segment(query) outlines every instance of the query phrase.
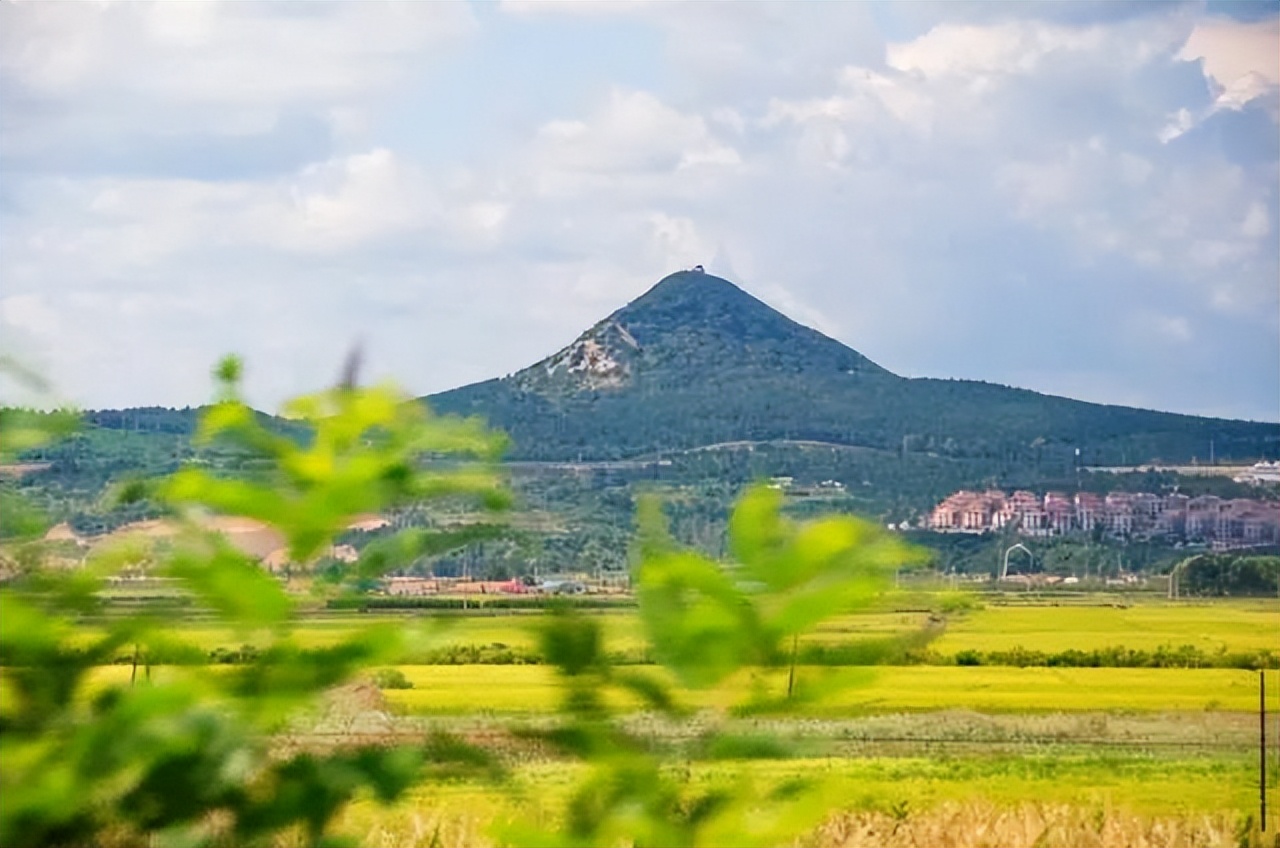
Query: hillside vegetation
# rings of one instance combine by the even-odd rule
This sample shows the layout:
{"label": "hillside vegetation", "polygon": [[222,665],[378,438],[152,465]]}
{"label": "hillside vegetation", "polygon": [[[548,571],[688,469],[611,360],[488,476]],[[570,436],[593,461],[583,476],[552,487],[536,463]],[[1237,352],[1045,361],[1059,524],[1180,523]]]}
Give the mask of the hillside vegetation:
{"label": "hillside vegetation", "polygon": [[513,375],[427,397],[438,411],[481,415],[513,436],[515,458],[554,460],[623,458],[736,441],[803,440],[959,459],[979,459],[990,465],[1070,468],[1078,447],[1083,464],[1100,465],[1153,461],[1187,462],[1208,456],[1212,439],[1215,457],[1246,459],[1275,455],[1280,448],[1280,426],[1094,404],[981,382],[900,378],[841,343],[793,321],[721,278],[698,272],[678,272],[588,330],[569,347]]}

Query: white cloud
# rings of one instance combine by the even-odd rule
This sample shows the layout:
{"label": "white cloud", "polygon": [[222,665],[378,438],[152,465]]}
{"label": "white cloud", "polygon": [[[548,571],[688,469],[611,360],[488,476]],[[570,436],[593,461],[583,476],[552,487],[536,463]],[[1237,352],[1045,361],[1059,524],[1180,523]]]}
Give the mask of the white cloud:
{"label": "white cloud", "polygon": [[768,111],[762,120],[762,126],[771,127],[785,121],[801,124],[828,119],[844,122],[873,124],[895,121],[920,130],[928,130],[932,121],[932,99],[921,91],[921,86],[900,76],[890,77],[864,68],[849,66],[839,72],[839,87],[833,96],[793,101],[776,98],[770,102]]}
{"label": "white cloud", "polygon": [[714,247],[700,234],[694,221],[686,217],[673,217],[657,211],[649,216],[649,222],[652,229],[651,248],[656,256],[657,264],[661,267],[677,269],[699,264],[713,254]]}
{"label": "white cloud", "polygon": [[1074,28],[1029,21],[983,26],[944,24],[909,42],[888,45],[887,62],[890,67],[905,72],[917,72],[927,77],[1023,74],[1034,72],[1045,57],[1055,53],[1096,53],[1103,43],[1106,33],[1102,27]]}
{"label": "white cloud", "polygon": [[188,104],[273,106],[294,98],[355,101],[400,76],[397,59],[456,40],[474,31],[474,21],[463,3],[298,5],[286,4],[140,2],[136,3],[6,3],[1,9],[0,72],[36,94],[55,96],[128,89],[131,94]]}
{"label": "white cloud", "polygon": [[680,84],[670,92],[670,99],[682,107],[698,102],[727,106],[729,100],[745,105],[762,105],[772,96],[799,96],[826,83],[832,71],[847,63],[878,64],[883,61],[884,47],[871,5],[858,3],[794,3],[778,0],[736,4],[670,0],[641,0],[637,2],[515,2],[504,0],[501,9],[522,18],[582,17],[630,20],[663,32],[665,57],[678,73]]}
{"label": "white cloud", "polygon": [[1170,118],[1167,124],[1158,131],[1157,138],[1162,143],[1168,143],[1181,136],[1195,127],[1198,123],[1190,111],[1185,107],[1177,110]]}
{"label": "white cloud", "polygon": [[[886,169],[930,176],[900,184],[897,191],[946,195],[928,177],[960,185],[975,179],[973,202],[987,202],[1034,227],[1064,235],[1086,263],[1101,255],[1120,255],[1142,267],[1157,268],[1199,291],[1204,303],[1252,312],[1275,298],[1266,258],[1274,251],[1244,237],[1241,220],[1247,220],[1249,233],[1267,225],[1265,199],[1276,195],[1264,172],[1248,177],[1242,167],[1211,156],[1186,157],[1159,145],[1153,136],[1162,118],[1159,109],[1133,110],[1129,77],[1178,70],[1172,55],[1187,22],[1175,19],[1162,25],[1075,28],[1026,20],[985,26],[941,25],[908,44],[889,46],[889,73],[854,67],[843,68],[833,95],[803,100],[774,99],[760,124],[767,129],[791,127],[796,161],[845,173],[852,182],[848,191],[865,191],[871,172]],[[1072,115],[1050,112],[1028,97],[1025,79],[1036,81],[1035,90],[1048,103],[1061,90],[1109,121],[1077,122]],[[1221,269],[1255,259],[1264,263],[1224,284]],[[903,204],[900,196],[879,197],[876,212]],[[1055,67],[1045,65],[1054,54],[1071,54],[1069,65]],[[1114,67],[1110,74],[1080,77],[1081,69]],[[1179,135],[1197,125],[1185,109]],[[1142,36],[1130,43],[1127,37],[1139,28]]]}
{"label": "white cloud", "polygon": [[0,81],[7,93],[9,115],[0,126],[0,148],[7,156],[38,157],[49,148],[74,150],[82,160],[98,153],[87,138],[116,139],[128,149],[143,138],[166,139],[199,133],[231,138],[266,134],[276,127],[282,114],[301,111],[314,113],[340,133],[367,128],[369,110],[394,86],[475,32],[476,24],[466,3],[220,3],[192,2],[82,3],[0,3]]}
{"label": "white cloud", "polygon": [[649,92],[614,89],[599,110],[588,120],[554,120],[542,125],[535,141],[536,166],[553,180],[576,182],[575,178],[615,174],[670,174],[677,170],[701,165],[730,166],[739,164],[741,160],[736,151],[716,139],[701,116],[684,114],[666,105]]}
{"label": "white cloud", "polygon": [[1197,22],[1178,55],[1184,61],[1199,62],[1214,97],[1212,104],[1197,116],[1180,109],[1174,123],[1162,135],[1172,139],[1221,110],[1241,111],[1247,104],[1258,102],[1275,123],[1280,123],[1280,17],[1244,23],[1221,18],[1208,18]]}
{"label": "white cloud", "polygon": [[1265,205],[1260,202],[1254,202],[1249,208],[1241,225],[1241,234],[1247,238],[1263,239],[1270,233],[1269,216]]}
{"label": "white cloud", "polygon": [[236,182],[136,178],[56,179],[35,180],[22,193],[29,212],[0,237],[8,253],[23,267],[71,273],[73,268],[91,266],[100,273],[127,274],[149,270],[173,258],[235,248],[252,247],[326,255],[410,231],[443,227],[445,219],[434,188],[420,171],[383,148],[311,165],[288,177],[276,181]]}
{"label": "white cloud", "polygon": [[1154,342],[1158,343],[1182,345],[1193,341],[1194,335],[1190,322],[1186,317],[1169,315],[1146,311],[1135,316],[1134,327],[1137,332],[1144,334]]}
{"label": "white cloud", "polygon": [[[1156,167],[1150,160],[1125,153],[1116,156],[1067,145],[1055,155],[1037,162],[1013,162],[1001,168],[1001,183],[1025,220],[1071,235],[1076,246],[1087,253],[1099,251],[1127,255],[1142,264],[1160,266],[1171,278],[1183,280],[1203,291],[1204,302],[1249,311],[1261,309],[1274,298],[1274,280],[1265,263],[1224,281],[1222,270],[1260,260],[1275,265],[1273,246],[1259,241],[1270,230],[1265,198],[1274,197],[1274,189],[1247,177],[1241,167],[1218,161],[1184,163],[1165,155],[1158,180],[1150,178]],[[1221,294],[1227,286],[1234,294],[1228,299]],[[1118,198],[1116,184],[1128,187]]]}
{"label": "white cloud", "polygon": [[1259,94],[1268,86],[1280,86],[1280,65],[1277,61],[1277,55],[1280,50],[1280,18],[1273,17],[1262,21],[1242,22],[1220,18],[1207,18],[1197,23],[1179,54],[1185,60],[1202,60],[1205,72],[1224,92],[1244,80],[1251,86],[1259,86]]}
{"label": "white cloud", "polygon": [[45,337],[54,337],[58,335],[61,325],[57,315],[39,294],[23,294],[0,298],[0,320],[12,328],[16,328]]}
{"label": "white cloud", "polygon": [[399,160],[390,150],[376,149],[368,153],[340,158],[310,167],[275,193],[259,197],[245,214],[245,235],[259,240],[265,245],[277,244],[291,249],[322,252],[346,249],[375,239],[428,226],[438,222],[438,213],[434,211],[431,187],[417,169]]}

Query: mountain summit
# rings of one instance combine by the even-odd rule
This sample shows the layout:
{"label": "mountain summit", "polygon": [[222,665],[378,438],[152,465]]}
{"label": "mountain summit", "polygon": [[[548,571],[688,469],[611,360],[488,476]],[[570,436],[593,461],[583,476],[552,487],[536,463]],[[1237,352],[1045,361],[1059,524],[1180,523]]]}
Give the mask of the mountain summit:
{"label": "mountain summit", "polygon": [[515,458],[552,460],[627,458],[736,442],[790,441],[985,459],[1028,455],[1074,457],[1078,447],[1086,463],[1183,462],[1206,455],[1212,438],[1218,458],[1272,456],[1280,447],[1280,427],[1092,404],[984,382],[899,378],[842,343],[794,321],[724,279],[695,270],[672,273],[640,297],[603,319],[562,350],[508,377],[474,384],[426,398],[437,411],[481,415],[513,436]]}
{"label": "mountain summit", "polygon": [[708,358],[709,365],[728,357],[772,356],[778,358],[804,359],[809,365],[828,364],[839,369],[867,373],[888,373],[861,355],[842,344],[792,320],[724,279],[698,271],[681,271],[666,277],[645,294],[606,319],[626,327],[641,345],[686,348]]}
{"label": "mountain summit", "polygon": [[697,271],[680,271],[663,279],[646,293],[593,326],[565,348],[509,378],[521,390],[547,396],[560,396],[586,391],[685,385],[691,379],[775,369],[796,373],[815,369],[853,374],[891,377],[890,373],[844,345],[790,319],[724,279]]}

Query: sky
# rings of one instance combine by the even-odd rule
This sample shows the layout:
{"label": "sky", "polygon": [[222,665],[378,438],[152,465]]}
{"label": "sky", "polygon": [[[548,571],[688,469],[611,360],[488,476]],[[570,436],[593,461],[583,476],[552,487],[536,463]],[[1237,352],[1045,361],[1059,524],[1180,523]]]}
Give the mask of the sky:
{"label": "sky", "polygon": [[199,405],[211,396],[210,367],[230,351],[245,357],[247,397],[261,409],[335,381],[350,347],[362,345],[365,380],[392,379],[417,396],[513,372],[546,356],[671,272],[699,264],[901,375],[979,379],[1095,401],[1227,417],[1280,421],[1280,2],[963,3],[404,2],[58,3],[4,0],[0,4],[0,349],[48,377],[57,399],[88,407]]}

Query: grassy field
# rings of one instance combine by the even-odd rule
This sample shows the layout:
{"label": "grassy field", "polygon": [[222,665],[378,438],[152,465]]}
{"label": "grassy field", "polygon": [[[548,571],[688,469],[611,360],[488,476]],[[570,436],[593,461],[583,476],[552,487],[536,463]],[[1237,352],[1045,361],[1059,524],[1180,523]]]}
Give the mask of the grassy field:
{"label": "grassy field", "polygon": [[[947,658],[962,650],[1001,651],[1019,647],[1045,652],[1112,647],[1146,649],[1191,645],[1209,654],[1218,651],[1251,651],[1280,648],[1280,601],[1262,600],[1175,603],[1152,599],[1134,605],[988,606],[947,616],[945,631],[929,648]],[[503,646],[528,651],[536,648],[538,626],[544,619],[543,613],[511,612],[480,615],[326,615],[307,619],[297,632],[298,642],[311,648],[331,645],[370,625],[393,624],[406,629],[413,650],[426,651],[451,646]],[[930,619],[927,612],[875,612],[831,619],[804,641],[829,645],[902,634],[921,629]],[[591,613],[602,626],[607,650],[631,654],[643,651],[645,644],[641,625],[634,610]],[[217,648],[233,649],[258,640],[252,635],[194,621],[175,628],[172,634],[207,651]]]}
{"label": "grassy field", "polygon": [[[1251,711],[1257,704],[1257,674],[1252,672],[1226,669],[1148,669],[910,666],[862,668],[801,668],[800,683],[830,682],[837,688],[821,702],[801,708],[803,715],[828,717],[859,714],[964,708],[992,712],[1149,711],[1192,710]],[[476,713],[526,715],[548,712],[555,707],[558,691],[554,670],[540,666],[402,666],[414,689],[388,691],[386,695],[393,708],[412,714],[451,714]],[[727,707],[741,702],[750,694],[752,681],[738,678],[731,685],[691,695],[692,707]],[[762,678],[768,692],[778,697],[786,690],[786,671],[779,671]]]}
{"label": "grassy field", "polygon": [[1135,649],[1151,649],[1163,646],[1193,645],[1207,652],[1280,649],[1280,600],[1246,600],[1193,603],[1150,602],[1124,608],[1112,606],[991,606],[950,618],[944,635],[930,647],[948,656],[962,650],[998,651],[1019,647],[1047,652],[1120,646]]}
{"label": "grassy field", "polygon": [[[547,619],[545,613],[521,611],[499,611],[485,614],[430,613],[422,614],[329,614],[307,618],[298,631],[299,642],[315,647],[334,644],[361,628],[378,624],[394,624],[408,628],[440,645],[485,645],[497,643],[524,648],[535,648],[539,625]],[[929,614],[918,612],[881,612],[839,617],[825,623],[811,637],[814,641],[838,642],[856,638],[893,635],[924,626]],[[585,613],[601,624],[608,649],[622,651],[642,649],[645,645],[642,626],[634,609],[615,611],[589,611]],[[237,647],[247,641],[253,641],[253,635],[236,632],[224,627],[195,621],[183,624],[174,632],[207,649]]]}
{"label": "grassy field", "polygon": [[[295,640],[304,647],[326,647],[337,643],[368,627],[382,625],[395,626],[408,636],[412,645],[430,648],[454,645],[502,645],[531,650],[536,647],[538,626],[545,617],[543,613],[506,612],[495,614],[457,614],[391,615],[361,614],[325,615],[306,618],[295,632]],[[225,627],[196,620],[183,623],[172,629],[172,634],[207,651],[218,648],[231,649],[264,641],[266,634],[236,631]],[[602,625],[610,650],[638,650],[644,647],[640,623],[633,611],[591,613]]]}
{"label": "grassy field", "polygon": [[[1230,669],[1151,669],[908,666],[855,668],[803,667],[798,670],[799,692],[807,687],[824,689],[824,698],[795,708],[799,715],[818,719],[891,713],[959,709],[996,713],[1220,711],[1248,713],[1257,709],[1257,673]],[[549,714],[557,706],[560,690],[555,671],[551,667],[524,665],[448,665],[444,666],[398,666],[414,688],[384,692],[390,709],[406,715],[519,717]],[[755,690],[780,699],[787,689],[785,669],[753,677],[739,677],[711,690],[688,692],[681,701],[692,708],[727,709],[746,703]],[[119,665],[99,668],[91,679],[90,691],[130,681],[131,667]],[[162,666],[151,671],[157,682],[190,672]],[[639,704],[619,694],[612,697],[615,707],[638,708]],[[0,686],[0,711],[9,694]]]}
{"label": "grassy field", "polygon": [[[1159,759],[1086,754],[1072,757],[898,758],[881,757],[694,764],[685,767],[689,785],[703,788],[735,780],[765,787],[797,776],[816,782],[823,811],[815,829],[798,844],[828,847],[855,845],[1063,845],[1238,845],[1240,811],[1248,808],[1255,792],[1246,758]],[[567,793],[584,772],[578,767],[556,762],[518,768],[506,793],[470,783],[424,788],[388,811],[369,804],[356,805],[344,816],[343,827],[370,846],[492,845],[493,822],[520,821],[554,825]],[[976,838],[955,842],[963,832]]]}

